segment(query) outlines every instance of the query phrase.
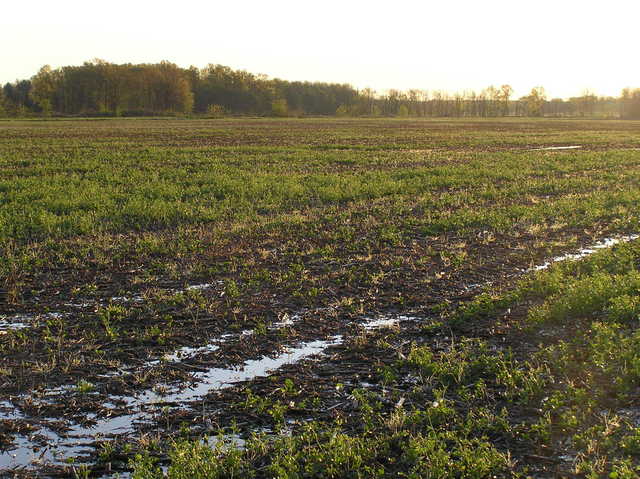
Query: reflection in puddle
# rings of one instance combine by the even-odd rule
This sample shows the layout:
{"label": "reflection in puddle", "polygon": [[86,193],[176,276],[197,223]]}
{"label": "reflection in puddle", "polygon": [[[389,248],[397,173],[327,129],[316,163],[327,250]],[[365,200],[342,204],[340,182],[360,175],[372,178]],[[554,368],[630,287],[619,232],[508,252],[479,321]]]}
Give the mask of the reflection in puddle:
{"label": "reflection in puddle", "polygon": [[144,302],[144,298],[140,295],[134,295],[130,296],[118,296],[112,297],[110,298],[110,302],[119,303],[140,303]]}
{"label": "reflection in puddle", "polygon": [[[48,464],[60,464],[62,461],[61,452],[56,445],[60,437],[52,431],[42,426],[38,432],[28,437],[16,437],[12,450],[0,453],[0,471],[6,471],[11,469],[24,467],[29,465]],[[85,448],[78,445],[69,443],[64,448],[64,457],[76,457],[81,456],[88,451]]]}
{"label": "reflection in puddle", "polygon": [[6,400],[2,400],[4,401],[0,401],[0,420],[17,420],[23,418],[23,414],[19,412],[11,402]]}
{"label": "reflection in puddle", "polygon": [[[142,415],[127,415],[113,418],[98,419],[93,426],[74,425],[64,433],[58,433],[45,426],[41,426],[37,431],[27,436],[17,436],[10,450],[0,453],[0,471],[24,467],[48,464],[61,465],[66,464],[68,458],[82,459],[82,457],[89,458],[94,449],[93,444],[96,439],[113,437],[114,435],[131,431],[134,423],[140,421]],[[93,420],[96,416],[88,415],[86,419]]]}
{"label": "reflection in puddle", "polygon": [[297,314],[290,315],[286,312],[277,322],[273,323],[272,328],[282,328],[287,326],[291,326],[297,322],[301,319],[301,315]]}
{"label": "reflection in puddle", "polygon": [[266,376],[273,371],[284,365],[293,364],[307,357],[321,353],[330,346],[337,345],[342,342],[342,336],[336,336],[327,340],[320,340],[304,343],[298,347],[289,348],[283,353],[275,357],[264,356],[260,359],[247,361],[239,368],[213,368],[203,372],[194,374],[194,379],[199,382],[193,387],[186,390],[182,388],[168,389],[158,392],[152,390],[135,397],[126,399],[131,406],[151,405],[161,403],[172,403],[189,402],[199,398],[214,390],[222,389],[237,383],[251,380],[260,377]]}
{"label": "reflection in puddle", "polygon": [[170,362],[182,361],[186,360],[191,359],[201,354],[204,354],[214,352],[219,349],[219,346],[215,344],[211,344],[201,347],[183,347],[175,351],[174,353],[163,356],[163,360]]}
{"label": "reflection in puddle", "polygon": [[[215,284],[209,283],[199,284],[193,285],[186,287],[184,291],[198,291],[210,289],[217,285],[222,284],[221,280]],[[176,292],[180,292],[178,289]]]}
{"label": "reflection in puddle", "polygon": [[550,147],[534,148],[529,151],[544,151],[563,150],[569,150],[578,149],[582,148],[582,146],[574,145],[570,146],[554,146]]}
{"label": "reflection in puddle", "polygon": [[[208,290],[214,288],[223,284],[223,281],[217,281],[213,283],[208,283],[196,284],[188,286],[182,289],[170,289],[166,290],[165,289],[166,293],[174,295],[181,294],[190,291],[203,291]],[[116,296],[110,298],[110,302],[121,303],[141,303],[145,302],[145,298],[140,294],[135,294],[130,296]]]}
{"label": "reflection in puddle", "polygon": [[34,319],[33,316],[23,315],[14,315],[12,316],[0,316],[0,331],[15,330],[23,329],[29,327],[30,325],[29,323]]}
{"label": "reflection in puddle", "polygon": [[[619,416],[636,428],[640,427],[640,409],[636,407],[627,407],[615,411],[615,415]],[[602,415],[607,414],[614,415],[608,411],[602,411],[600,414]]]}
{"label": "reflection in puddle", "polygon": [[416,321],[418,318],[402,315],[396,316],[382,316],[374,318],[369,319],[362,324],[365,330],[371,330],[389,328],[396,327],[399,323],[409,321]]}

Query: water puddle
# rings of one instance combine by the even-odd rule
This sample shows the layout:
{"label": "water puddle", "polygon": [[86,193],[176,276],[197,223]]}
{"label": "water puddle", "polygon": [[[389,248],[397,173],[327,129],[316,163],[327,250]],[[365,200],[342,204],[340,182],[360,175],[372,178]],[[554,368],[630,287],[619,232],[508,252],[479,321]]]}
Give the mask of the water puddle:
{"label": "water puddle", "polygon": [[[11,450],[0,453],[0,469],[32,466],[45,463],[62,464],[67,458],[80,456],[91,451],[91,445],[97,438],[105,438],[133,433],[140,423],[152,422],[154,411],[159,411],[163,405],[188,403],[201,398],[212,391],[230,387],[237,383],[267,376],[281,367],[321,353],[331,346],[341,344],[343,340],[341,336],[335,336],[325,340],[318,340],[291,347],[275,357],[265,356],[259,359],[247,361],[238,368],[213,368],[194,375],[196,383],[193,387],[184,387],[161,386],[135,396],[109,396],[109,404],[121,403],[126,405],[131,414],[103,418],[90,414],[86,416],[88,425],[73,425],[63,434],[58,434],[45,427],[41,427],[37,433],[16,438]],[[10,402],[6,401],[0,404],[0,410],[3,418],[10,419],[22,418]],[[190,355],[217,347],[212,344],[198,348],[182,348],[170,356],[180,361],[182,354]],[[55,392],[62,392],[61,388],[56,388]]]}
{"label": "water puddle", "polygon": [[531,270],[538,271],[547,269],[554,263],[565,261],[577,260],[593,254],[599,250],[609,248],[617,244],[628,242],[640,238],[640,235],[634,234],[625,236],[617,238],[607,238],[586,248],[581,249],[576,253],[570,253],[553,258],[540,265],[531,268]]}
{"label": "water puddle", "polygon": [[265,356],[259,359],[246,361],[240,368],[213,368],[203,372],[194,374],[194,378],[197,382],[194,386],[187,389],[179,388],[171,390],[163,389],[159,391],[152,390],[129,400],[131,405],[141,406],[146,405],[153,405],[161,403],[184,403],[193,401],[204,396],[211,391],[217,390],[232,386],[237,383],[251,380],[268,375],[282,366],[296,363],[305,358],[319,354],[331,346],[341,344],[342,336],[335,336],[327,340],[318,340],[306,343],[296,347],[288,348],[282,353],[275,357]]}
{"label": "water puddle", "polygon": [[140,295],[134,295],[132,296],[119,296],[111,297],[109,302],[118,303],[142,303],[146,300]]}
{"label": "water puddle", "polygon": [[573,145],[571,146],[554,146],[550,147],[534,148],[529,150],[532,151],[547,151],[566,150],[570,150],[579,149],[583,147],[578,145]]}
{"label": "water puddle", "polygon": [[23,418],[23,414],[18,411],[13,404],[13,403],[7,400],[2,400],[0,403],[0,420],[17,420]]}
{"label": "water puddle", "polygon": [[183,290],[176,290],[176,292],[189,291],[200,291],[210,289],[215,287],[215,286],[223,284],[222,280],[215,283],[208,283],[192,285],[187,287]]}
{"label": "water puddle", "polygon": [[46,312],[48,313],[34,314],[28,313],[22,314],[4,315],[0,315],[0,334],[10,330],[19,330],[32,327],[33,323],[39,320],[58,319],[62,319],[71,315],[70,313],[62,312]]}
{"label": "water puddle", "polygon": [[[45,421],[37,431],[26,435],[17,435],[10,450],[0,453],[0,470],[35,467],[46,464],[65,464],[69,458],[76,458],[81,462],[93,452],[93,443],[99,439],[110,439],[134,434],[140,425],[153,424],[155,415],[166,412],[168,407],[182,407],[202,398],[213,391],[231,387],[239,383],[267,376],[277,369],[323,353],[330,347],[342,344],[344,340],[340,334],[325,339],[311,341],[288,347],[278,354],[247,361],[237,367],[225,368],[212,368],[192,374],[193,384],[184,385],[162,384],[134,396],[109,395],[103,403],[104,407],[112,409],[126,409],[126,414],[103,417],[93,414],[87,414],[82,425],[67,420],[65,433],[57,433],[45,424],[47,420],[60,422],[60,418],[38,418]],[[152,367],[161,361],[182,362],[198,355],[216,351],[224,338],[220,337],[201,347],[182,347],[158,360],[147,362],[146,366]],[[413,321],[417,319],[408,316],[397,315],[368,318],[361,325],[367,330],[394,327],[403,321]],[[59,387],[44,392],[40,397],[44,402],[52,404],[63,402],[77,386],[72,385]],[[10,401],[2,401],[0,405],[0,418],[10,420],[27,420]],[[302,317],[298,313],[284,316],[273,327],[282,327],[292,325]],[[241,338],[254,331],[248,330],[230,336]]]}
{"label": "water puddle", "polygon": [[0,333],[5,332],[9,330],[17,330],[27,328],[29,327],[31,322],[33,321],[34,317],[30,315],[20,315],[4,316],[0,316]]}
{"label": "water puddle", "polygon": [[[224,284],[222,281],[217,281],[210,283],[194,284],[181,289],[167,289],[166,292],[173,295],[182,294],[189,291],[203,291],[211,289]],[[138,304],[146,301],[142,294],[135,294],[130,296],[115,296],[110,298],[110,302],[119,303],[131,303]]]}
{"label": "water puddle", "polygon": [[301,320],[302,318],[301,314],[296,314],[290,315],[286,312],[280,319],[279,321],[273,323],[271,326],[272,329],[277,329],[285,327],[292,326],[297,322]]}
{"label": "water puddle", "polygon": [[65,465],[69,458],[82,459],[83,456],[89,458],[94,449],[93,445],[94,441],[104,438],[111,438],[119,434],[131,432],[135,424],[140,422],[144,419],[142,414],[135,414],[108,418],[98,418],[94,415],[88,415],[87,418],[91,425],[73,425],[63,433],[54,432],[50,427],[43,426],[28,436],[17,436],[10,450],[0,453],[0,471],[39,465]]}
{"label": "water puddle", "polygon": [[163,356],[163,360],[170,362],[185,361],[193,358],[199,355],[214,352],[218,350],[219,346],[215,344],[210,344],[200,347],[183,347],[175,351],[174,353]]}
{"label": "water puddle", "polygon": [[402,315],[396,316],[381,316],[367,319],[362,325],[364,329],[369,331],[379,329],[385,329],[397,327],[401,322],[412,321],[417,321],[418,318]]}
{"label": "water puddle", "polygon": [[48,464],[62,464],[65,457],[80,457],[88,452],[86,448],[76,444],[69,443],[62,447],[58,447],[57,444],[60,440],[59,436],[48,428],[42,427],[38,432],[33,434],[28,437],[17,437],[11,450],[0,453],[0,471],[8,471],[12,469],[20,469],[31,465],[34,466]]}
{"label": "water puddle", "polygon": [[82,309],[93,308],[95,305],[95,303],[90,301],[84,301],[82,302],[68,302],[64,303],[64,306],[70,307],[76,309]]}
{"label": "water puddle", "polygon": [[[640,427],[640,409],[638,408],[629,407],[627,408],[618,409],[615,414],[623,419],[636,428]],[[609,411],[602,411],[600,415],[614,415]]]}

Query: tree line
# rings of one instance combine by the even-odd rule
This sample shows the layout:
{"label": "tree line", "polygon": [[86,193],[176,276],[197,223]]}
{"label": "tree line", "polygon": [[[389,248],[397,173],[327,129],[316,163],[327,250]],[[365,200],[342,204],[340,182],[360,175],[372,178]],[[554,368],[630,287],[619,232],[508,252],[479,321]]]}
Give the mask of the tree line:
{"label": "tree line", "polygon": [[620,97],[600,97],[586,90],[581,96],[567,99],[549,99],[543,87],[534,87],[528,95],[515,99],[510,85],[491,87],[478,91],[454,92],[419,90],[377,92],[371,89],[358,90],[347,84],[287,81],[211,64],[201,69],[195,67],[183,68],[169,62],[153,64],[113,64],[98,59],[77,66],[67,66],[56,69],[44,65],[32,78],[5,84],[0,91],[0,115],[17,117],[30,115],[125,116],[196,114],[211,116],[240,115],[283,116],[322,115],[357,116],[474,117],[524,116],[640,118],[640,89],[624,89]]}

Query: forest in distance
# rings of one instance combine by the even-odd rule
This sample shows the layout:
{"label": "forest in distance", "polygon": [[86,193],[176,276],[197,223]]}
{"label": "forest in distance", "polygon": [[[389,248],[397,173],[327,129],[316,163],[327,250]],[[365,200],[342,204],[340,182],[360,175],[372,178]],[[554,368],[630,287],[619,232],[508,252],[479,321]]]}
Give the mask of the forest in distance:
{"label": "forest in distance", "polygon": [[200,69],[195,67],[183,68],[166,61],[155,64],[115,64],[96,59],[79,66],[65,66],[54,70],[46,64],[33,77],[5,84],[0,90],[0,117],[59,116],[145,116],[194,114],[211,117],[234,115],[274,116],[279,117],[315,115],[339,116],[486,117],[516,116],[527,117],[584,117],[640,119],[640,88],[625,88],[618,97],[601,97],[590,91],[568,99],[548,98],[543,87],[534,87],[528,95],[515,99],[511,85],[490,86],[479,92],[469,90],[455,93],[414,89],[406,91],[391,90],[381,93],[368,88],[359,90],[348,84],[313,82],[287,81],[213,64]]}

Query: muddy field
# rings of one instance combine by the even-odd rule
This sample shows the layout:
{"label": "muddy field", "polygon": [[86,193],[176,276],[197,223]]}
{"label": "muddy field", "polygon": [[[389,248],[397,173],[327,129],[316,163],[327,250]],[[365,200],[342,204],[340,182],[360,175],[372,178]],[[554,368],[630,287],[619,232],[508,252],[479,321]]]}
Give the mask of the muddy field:
{"label": "muddy field", "polygon": [[616,121],[422,121],[389,119],[211,120],[0,121],[0,476],[9,477],[173,477],[537,477],[635,477],[640,463],[639,357],[632,353],[640,311],[638,270],[640,123]]}

